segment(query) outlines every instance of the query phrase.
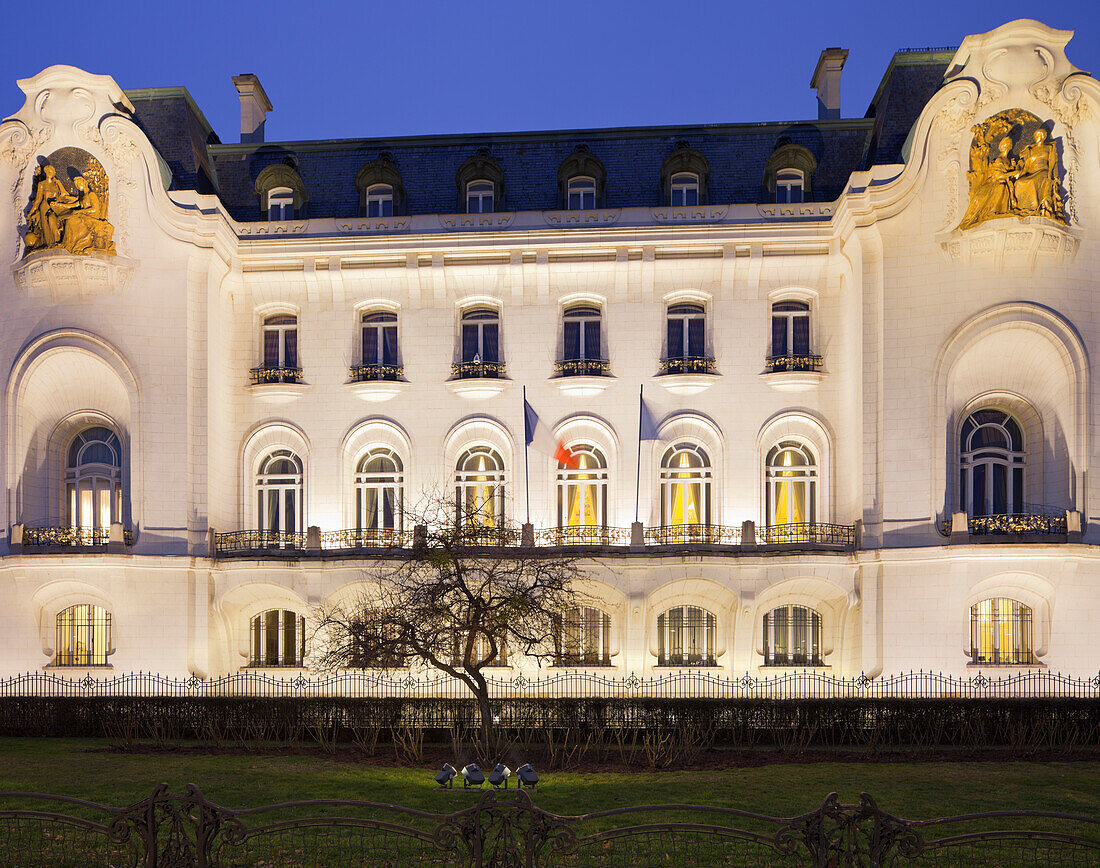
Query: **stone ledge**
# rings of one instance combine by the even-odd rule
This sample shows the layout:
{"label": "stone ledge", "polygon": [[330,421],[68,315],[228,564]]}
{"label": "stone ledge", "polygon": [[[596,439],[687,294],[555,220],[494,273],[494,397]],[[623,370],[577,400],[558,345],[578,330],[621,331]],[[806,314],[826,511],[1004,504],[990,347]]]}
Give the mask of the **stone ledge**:
{"label": "stone ledge", "polygon": [[114,294],[130,286],[138,261],[118,256],[98,252],[76,257],[63,249],[33,251],[10,268],[15,282],[27,296],[47,298],[58,301]]}
{"label": "stone ledge", "polygon": [[936,239],[946,260],[955,265],[986,267],[1001,271],[1008,268],[1033,270],[1038,264],[1068,264],[1073,261],[1080,246],[1081,232],[1046,217],[1033,216],[1020,219],[1011,217],[987,221],[971,229],[953,231],[937,235]]}

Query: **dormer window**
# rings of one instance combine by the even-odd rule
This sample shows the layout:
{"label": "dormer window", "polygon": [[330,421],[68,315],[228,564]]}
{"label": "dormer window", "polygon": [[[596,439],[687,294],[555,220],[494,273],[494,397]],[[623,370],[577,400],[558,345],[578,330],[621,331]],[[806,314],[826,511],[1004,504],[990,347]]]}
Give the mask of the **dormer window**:
{"label": "dormer window", "polygon": [[388,184],[375,184],[368,188],[365,195],[366,207],[366,212],[365,216],[369,218],[390,217],[394,215],[394,191],[392,186]]}
{"label": "dormer window", "polygon": [[699,175],[692,173],[683,172],[672,175],[670,183],[671,187],[671,207],[679,207],[694,206],[699,204]]}
{"label": "dormer window", "polygon": [[285,187],[273,188],[268,193],[268,221],[275,221],[289,220],[294,219],[294,192],[289,188]]}
{"label": "dormer window", "polygon": [[804,199],[804,176],[801,170],[793,169],[784,169],[776,172],[776,184],[775,199],[776,203],[802,203]]}
{"label": "dormer window", "polygon": [[587,210],[596,208],[596,182],[594,178],[581,176],[570,179],[568,183],[567,204],[567,210]]}
{"label": "dormer window", "polygon": [[481,179],[469,182],[466,187],[466,211],[471,214],[488,213],[494,213],[495,187],[492,181]]}

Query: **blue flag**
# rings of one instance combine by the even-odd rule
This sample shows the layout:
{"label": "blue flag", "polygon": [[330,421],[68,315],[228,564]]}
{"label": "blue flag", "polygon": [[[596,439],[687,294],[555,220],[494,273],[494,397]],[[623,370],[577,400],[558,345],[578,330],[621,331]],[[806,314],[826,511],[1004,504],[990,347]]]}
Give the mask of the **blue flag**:
{"label": "blue flag", "polygon": [[640,418],[639,441],[653,440],[662,441],[666,439],[658,433],[658,426],[654,416],[650,408],[640,395]]}

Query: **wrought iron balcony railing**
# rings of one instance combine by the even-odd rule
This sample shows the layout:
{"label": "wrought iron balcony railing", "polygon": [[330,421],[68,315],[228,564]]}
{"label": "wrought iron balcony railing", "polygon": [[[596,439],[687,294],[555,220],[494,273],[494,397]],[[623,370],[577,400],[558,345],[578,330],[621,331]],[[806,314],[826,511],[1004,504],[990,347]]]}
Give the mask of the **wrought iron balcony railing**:
{"label": "wrought iron balcony railing", "polygon": [[713,374],[715,367],[715,357],[671,357],[662,359],[660,363],[660,374]]}
{"label": "wrought iron balcony railing", "polygon": [[796,544],[850,547],[854,545],[854,526],[816,523],[794,523],[761,527],[757,528],[758,542],[764,544]]}
{"label": "wrought iron balcony railing", "polygon": [[766,359],[766,368],[769,373],[776,372],[819,372],[822,366],[822,359],[821,355],[803,354],[771,356]]}
{"label": "wrought iron balcony railing", "polygon": [[483,547],[518,547],[521,543],[522,537],[521,530],[516,527],[485,527],[467,526],[456,541],[461,545]]}
{"label": "wrought iron balcony railing", "polygon": [[685,545],[690,544],[737,545],[741,543],[741,527],[699,524],[680,524],[644,528],[644,540],[647,545]]}
{"label": "wrought iron balcony railing", "polygon": [[974,535],[1067,535],[1067,524],[1066,513],[1058,514],[1010,514],[979,516],[972,516],[968,518],[969,534]]}
{"label": "wrought iron balcony railing", "polygon": [[[33,547],[83,547],[106,546],[110,541],[110,528],[64,527],[24,527],[22,541],[24,548]],[[132,545],[132,532],[124,528],[123,537],[125,545]]]}
{"label": "wrought iron balcony railing", "polygon": [[214,546],[216,555],[220,556],[238,554],[261,553],[272,553],[290,551],[302,551],[306,549],[307,537],[306,533],[266,530],[247,530],[215,534]]}
{"label": "wrought iron balcony railing", "polygon": [[250,381],[253,385],[283,383],[297,384],[302,382],[302,369],[298,367],[272,367],[260,366],[250,369]]}
{"label": "wrought iron balcony railing", "polygon": [[602,359],[566,359],[555,362],[555,373],[559,376],[567,377],[572,376],[607,376],[610,372],[610,364],[608,360]]}
{"label": "wrought iron balcony railing", "polygon": [[412,547],[413,534],[402,530],[379,528],[373,529],[350,529],[320,533],[320,546],[322,550],[332,551],[381,550]]}
{"label": "wrought iron balcony railing", "polygon": [[468,361],[469,362],[452,363],[452,376],[457,379],[496,378],[504,378],[506,371],[506,365],[500,362]]}
{"label": "wrought iron balcony railing", "polygon": [[353,382],[388,381],[397,381],[403,379],[403,366],[399,365],[373,364],[359,364],[350,367],[350,377]]}
{"label": "wrought iron balcony railing", "polygon": [[595,546],[628,545],[630,541],[630,530],[625,528],[583,525],[541,529],[535,531],[535,544],[541,546]]}

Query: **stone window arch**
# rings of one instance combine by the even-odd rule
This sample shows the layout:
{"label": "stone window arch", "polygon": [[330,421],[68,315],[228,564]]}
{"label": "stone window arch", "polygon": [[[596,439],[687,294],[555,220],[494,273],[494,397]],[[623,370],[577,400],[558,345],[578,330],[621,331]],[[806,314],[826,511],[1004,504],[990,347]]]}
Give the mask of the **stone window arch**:
{"label": "stone window arch", "polygon": [[598,208],[604,207],[605,198],[606,170],[602,160],[589,152],[587,145],[578,145],[572,154],[561,163],[557,172],[560,204],[564,210],[579,210],[588,206],[584,201],[574,207],[570,203],[570,181],[590,178],[595,188],[594,203],[591,207]]}
{"label": "stone window arch", "polygon": [[816,158],[806,147],[793,143],[787,137],[781,137],[766,164],[763,178],[764,198],[766,202],[779,202],[777,195],[777,187],[789,187],[796,179],[795,173],[801,173],[802,197],[799,201],[808,201],[812,200],[813,177],[817,167]]}
{"label": "stone window arch", "polygon": [[467,195],[469,185],[478,182],[489,182],[492,186],[493,205],[491,209],[485,209],[485,214],[490,211],[499,212],[504,210],[504,173],[501,167],[492,157],[488,148],[481,148],[461,165],[455,175],[458,197],[458,212],[467,213]]}
{"label": "stone window arch", "polygon": [[[284,162],[269,165],[258,174],[255,184],[255,192],[260,196],[260,209],[263,219],[303,219],[305,215],[305,208],[308,198],[302,179],[288,157]],[[272,209],[278,197],[284,194],[289,189],[293,208],[293,218],[288,218],[283,215],[272,217]]]}
{"label": "stone window arch", "polygon": [[[686,142],[680,142],[675,149],[665,160],[661,167],[660,180],[662,195],[662,203],[667,206],[691,205],[696,204],[703,205],[708,203],[708,186],[710,171],[709,161],[701,152],[688,146]],[[697,202],[691,202],[691,189],[688,176],[694,176],[697,184]],[[674,199],[674,186],[676,192],[684,191],[680,202]]]}
{"label": "stone window arch", "polygon": [[[406,195],[401,174],[388,153],[383,153],[376,159],[363,165],[356,175],[355,184],[359,194],[359,214],[363,217],[380,217],[399,216],[406,213]],[[385,195],[388,186],[390,197],[390,208],[387,214]]]}

